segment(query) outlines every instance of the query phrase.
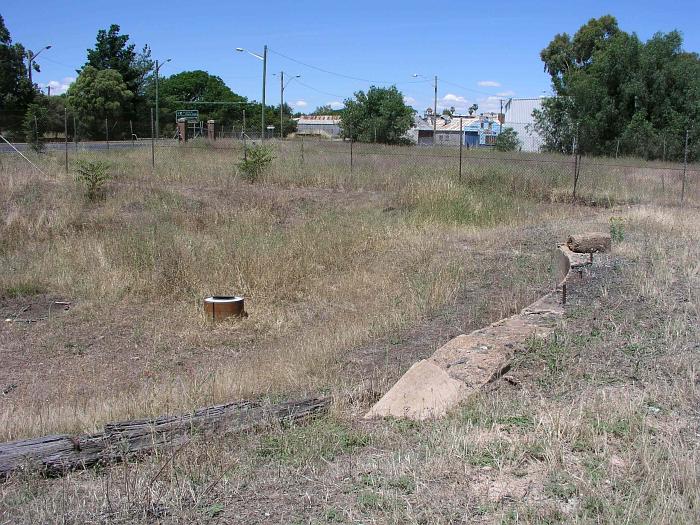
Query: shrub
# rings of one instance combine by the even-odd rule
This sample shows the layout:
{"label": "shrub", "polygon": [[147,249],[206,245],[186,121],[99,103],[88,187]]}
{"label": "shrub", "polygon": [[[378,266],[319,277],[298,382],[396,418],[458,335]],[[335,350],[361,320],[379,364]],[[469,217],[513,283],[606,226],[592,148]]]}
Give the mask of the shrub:
{"label": "shrub", "polygon": [[110,166],[106,161],[91,161],[82,159],[78,159],[76,163],[76,181],[84,186],[86,198],[90,200],[96,200],[103,197],[104,185],[110,178],[108,171]]}
{"label": "shrub", "polygon": [[504,128],[498,136],[495,145],[495,150],[505,152],[510,151],[515,151],[520,145],[520,141],[517,132],[512,128]]}
{"label": "shrub", "polygon": [[237,166],[244,178],[254,183],[260,175],[266,170],[274,159],[271,148],[261,144],[248,148],[246,158],[240,161]]}

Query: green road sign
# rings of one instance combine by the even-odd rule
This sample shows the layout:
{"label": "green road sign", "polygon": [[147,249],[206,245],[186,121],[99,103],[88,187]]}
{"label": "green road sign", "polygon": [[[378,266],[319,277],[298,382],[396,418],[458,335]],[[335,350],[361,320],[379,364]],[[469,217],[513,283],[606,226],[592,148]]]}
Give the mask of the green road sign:
{"label": "green road sign", "polygon": [[186,119],[187,122],[199,122],[199,110],[176,110],[176,121],[178,121],[181,119]]}

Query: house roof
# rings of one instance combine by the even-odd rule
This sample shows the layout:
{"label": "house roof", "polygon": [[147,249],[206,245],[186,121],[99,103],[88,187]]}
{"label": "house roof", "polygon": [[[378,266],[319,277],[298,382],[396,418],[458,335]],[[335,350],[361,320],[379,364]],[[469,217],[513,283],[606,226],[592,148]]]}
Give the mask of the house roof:
{"label": "house roof", "polygon": [[302,115],[298,120],[298,124],[305,124],[328,125],[339,124],[341,121],[341,117],[338,115]]}

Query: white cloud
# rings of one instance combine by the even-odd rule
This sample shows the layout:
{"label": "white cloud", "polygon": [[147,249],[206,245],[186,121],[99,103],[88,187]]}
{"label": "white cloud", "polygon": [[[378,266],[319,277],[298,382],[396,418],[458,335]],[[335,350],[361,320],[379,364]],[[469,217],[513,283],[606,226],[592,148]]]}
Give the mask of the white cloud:
{"label": "white cloud", "polygon": [[478,86],[485,87],[500,87],[501,85],[499,82],[491,80],[483,80],[477,82]]}
{"label": "white cloud", "polygon": [[327,103],[327,105],[331,106],[332,109],[340,109],[345,106],[344,105],[342,102],[338,101],[331,101]]}
{"label": "white cloud", "polygon": [[497,93],[497,96],[502,97],[511,97],[515,96],[516,93],[515,92],[511,90],[506,90],[508,91],[505,91]]}
{"label": "white cloud", "polygon": [[51,80],[47,83],[40,83],[38,84],[41,89],[45,91],[47,90],[47,86],[51,88],[51,95],[59,95],[65,93],[70,85],[75,81],[75,77],[66,77],[59,81],[55,80]]}
{"label": "white cloud", "polygon": [[472,102],[463,96],[451,93],[448,93],[440,99],[440,104],[438,104],[438,113],[440,113],[443,109],[447,108],[454,107],[458,113],[463,113],[467,111]]}
{"label": "white cloud", "polygon": [[416,103],[416,99],[412,97],[408,96],[404,96],[403,100],[405,104],[411,105]]}
{"label": "white cloud", "polygon": [[308,106],[308,103],[304,100],[298,100],[292,104],[293,107],[298,108],[303,108]]}

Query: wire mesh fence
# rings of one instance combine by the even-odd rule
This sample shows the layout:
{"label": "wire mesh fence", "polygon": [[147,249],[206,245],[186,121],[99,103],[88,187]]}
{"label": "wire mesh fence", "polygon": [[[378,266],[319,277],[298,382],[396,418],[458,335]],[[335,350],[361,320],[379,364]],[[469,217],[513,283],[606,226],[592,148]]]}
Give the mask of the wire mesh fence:
{"label": "wire mesh fence", "polygon": [[591,157],[579,154],[569,155],[539,152],[530,147],[507,152],[498,152],[492,147],[468,147],[458,141],[456,145],[390,146],[374,143],[360,143],[349,140],[302,136],[279,139],[271,129],[263,138],[261,132],[247,131],[243,125],[202,122],[187,123],[184,131],[164,125],[156,140],[153,120],[103,119],[81,119],[65,111],[62,134],[55,129],[50,134],[36,126],[34,142],[18,145],[0,143],[0,153],[34,149],[38,152],[61,153],[67,172],[78,155],[140,149],[147,151],[142,157],[143,166],[156,167],[160,160],[177,155],[176,151],[200,150],[231,154],[232,161],[246,157],[248,149],[264,143],[274,150],[279,161],[293,162],[300,177],[310,170],[332,170],[349,175],[360,173],[367,177],[390,170],[399,172],[439,170],[451,174],[458,182],[481,182],[488,178],[499,181],[501,187],[515,193],[558,201],[581,201],[602,205],[624,202],[644,202],[650,200],[672,204],[698,200],[700,169],[697,164],[677,161],[647,161],[631,158]]}

